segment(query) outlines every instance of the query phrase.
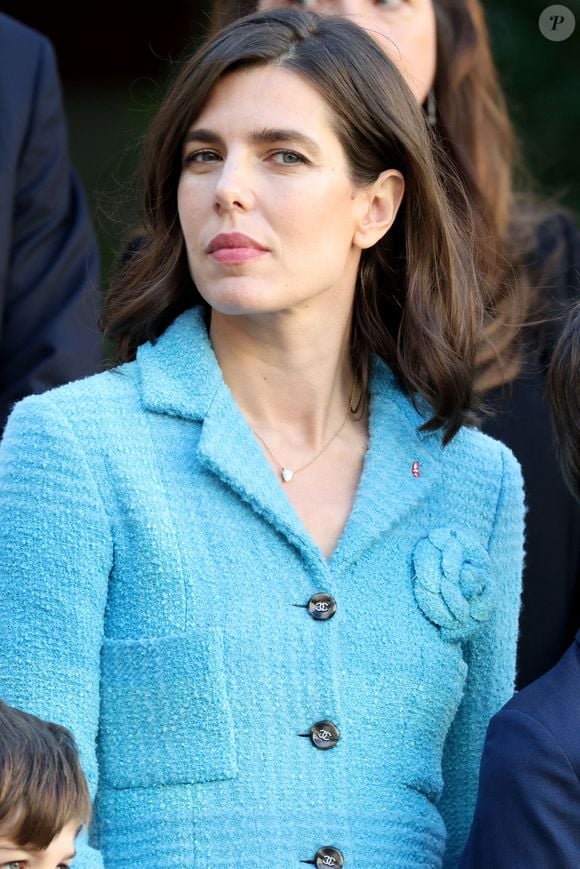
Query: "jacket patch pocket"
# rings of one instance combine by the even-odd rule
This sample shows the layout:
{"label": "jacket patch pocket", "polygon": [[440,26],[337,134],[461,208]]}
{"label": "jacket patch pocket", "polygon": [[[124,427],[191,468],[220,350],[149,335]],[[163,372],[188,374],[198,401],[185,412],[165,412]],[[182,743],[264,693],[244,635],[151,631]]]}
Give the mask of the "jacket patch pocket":
{"label": "jacket patch pocket", "polygon": [[237,775],[237,765],[233,719],[227,695],[223,657],[223,639],[219,629],[209,628],[201,632],[153,639],[121,641],[105,640],[102,653],[101,680],[101,723],[99,735],[100,774],[102,785],[117,788],[148,787],[166,784],[182,784],[230,779]]}

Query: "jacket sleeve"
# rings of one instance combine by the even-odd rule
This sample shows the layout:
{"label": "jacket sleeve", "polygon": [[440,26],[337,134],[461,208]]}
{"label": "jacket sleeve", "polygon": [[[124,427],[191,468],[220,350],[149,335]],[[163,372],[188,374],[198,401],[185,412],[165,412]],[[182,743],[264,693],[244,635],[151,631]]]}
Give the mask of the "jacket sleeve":
{"label": "jacket sleeve", "polygon": [[580,853],[580,783],[567,755],[550,731],[532,716],[516,709],[507,708],[499,712],[489,725],[482,761],[478,797],[474,820],[467,846],[460,864],[463,869],[511,869],[518,866],[557,866],[563,869],[574,869],[578,864]]}
{"label": "jacket sleeve", "polygon": [[479,766],[486,730],[491,718],[513,695],[523,559],[524,512],[522,479],[519,465],[509,450],[502,448],[502,480],[489,545],[492,576],[496,591],[496,606],[490,620],[465,644],[464,655],[468,668],[463,698],[447,738],[443,758],[443,774],[444,784],[440,807],[447,828],[447,843],[444,866],[455,869],[467,838],[476,800]]}
{"label": "jacket sleeve", "polygon": [[[102,499],[82,449],[70,426],[49,396],[33,396],[18,404],[9,420],[0,449],[0,696],[8,703],[68,727],[75,736],[92,796],[96,794],[98,774],[95,746],[99,716],[100,655],[108,581],[113,556],[110,525]],[[93,869],[102,865],[100,856],[81,842],[75,868]]]}
{"label": "jacket sleeve", "polygon": [[5,279],[0,347],[0,433],[3,428],[12,405],[23,397],[96,372],[101,364],[101,341],[97,324],[99,304],[99,259],[97,245],[83,191],[69,161],[64,111],[53,50],[48,40],[36,34],[40,45],[36,53],[36,69],[27,129],[18,160],[15,186],[9,202],[4,202],[2,208],[11,208],[9,259]]}

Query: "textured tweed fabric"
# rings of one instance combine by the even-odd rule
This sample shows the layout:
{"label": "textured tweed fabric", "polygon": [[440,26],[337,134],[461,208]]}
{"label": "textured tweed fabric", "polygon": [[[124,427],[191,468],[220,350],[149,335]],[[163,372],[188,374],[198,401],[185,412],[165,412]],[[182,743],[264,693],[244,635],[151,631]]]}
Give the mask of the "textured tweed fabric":
{"label": "textured tweed fabric", "polygon": [[[354,507],[336,550],[327,561],[304,529],[221,376],[199,309],[182,314],[155,345],[141,346],[136,362],[17,404],[0,447],[0,694],[9,702],[69,726],[75,733],[96,803],[90,846],[81,844],[75,866],[132,869],[244,867],[298,869],[325,845],[341,849],[346,867],[453,867],[465,841],[475,800],[480,753],[488,720],[512,694],[523,547],[523,497],[519,467],[506,448],[477,431],[465,429],[444,449],[439,434],[418,434],[419,416],[384,364],[375,358],[371,383],[370,442]],[[341,731],[337,747],[322,752],[301,734],[325,718]],[[334,595],[338,611],[330,621],[313,621],[304,605],[318,591]]]}

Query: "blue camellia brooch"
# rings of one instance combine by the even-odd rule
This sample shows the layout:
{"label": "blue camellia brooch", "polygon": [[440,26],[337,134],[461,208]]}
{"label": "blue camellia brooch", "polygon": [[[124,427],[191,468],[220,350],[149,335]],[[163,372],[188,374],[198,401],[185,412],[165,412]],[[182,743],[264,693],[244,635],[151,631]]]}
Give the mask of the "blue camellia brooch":
{"label": "blue camellia brooch", "polygon": [[419,607],[427,619],[440,629],[441,637],[447,641],[464,641],[491,615],[495,605],[495,599],[489,554],[482,544],[467,531],[439,528],[432,531],[416,545],[413,555],[415,597]]}

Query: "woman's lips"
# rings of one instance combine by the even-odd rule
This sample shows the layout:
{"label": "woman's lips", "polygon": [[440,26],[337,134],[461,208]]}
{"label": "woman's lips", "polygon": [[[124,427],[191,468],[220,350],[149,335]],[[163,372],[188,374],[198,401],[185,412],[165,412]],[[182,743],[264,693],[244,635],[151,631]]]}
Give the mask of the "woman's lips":
{"label": "woman's lips", "polygon": [[236,264],[243,263],[261,256],[269,251],[253,239],[241,233],[235,232],[233,233],[221,233],[214,237],[208,246],[207,252],[215,261],[226,264]]}
{"label": "woman's lips", "polygon": [[260,257],[267,253],[267,251],[253,247],[239,247],[229,248],[223,247],[211,252],[210,256],[216,261],[223,264],[240,264]]}

